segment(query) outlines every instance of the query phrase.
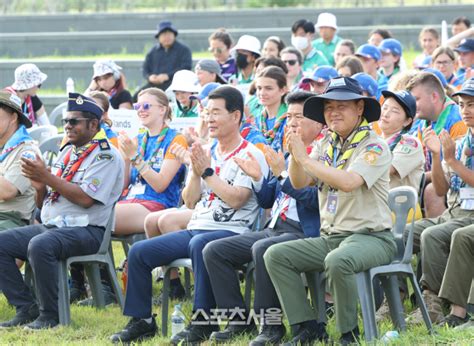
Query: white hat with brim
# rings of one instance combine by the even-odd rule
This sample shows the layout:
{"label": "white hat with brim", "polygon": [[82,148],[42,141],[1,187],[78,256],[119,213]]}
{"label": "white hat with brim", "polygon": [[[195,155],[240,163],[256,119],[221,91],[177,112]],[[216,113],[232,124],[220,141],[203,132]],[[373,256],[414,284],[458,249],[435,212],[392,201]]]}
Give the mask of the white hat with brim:
{"label": "white hat with brim", "polygon": [[249,35],[242,35],[239,39],[237,43],[232,49],[231,51],[232,53],[238,50],[244,50],[249,51],[256,54],[260,56],[261,54],[261,43],[259,39],[257,37]]}
{"label": "white hat with brim", "polygon": [[337,24],[337,20],[335,15],[331,13],[320,13],[318,17],[317,23],[315,24],[315,28],[318,29],[321,27],[330,27],[336,30],[338,29]]}
{"label": "white hat with brim", "polygon": [[171,84],[168,90],[174,91],[178,91],[194,93],[198,93],[200,89],[197,76],[194,72],[187,70],[180,70],[175,73]]}
{"label": "white hat with brim", "polygon": [[17,91],[26,90],[32,88],[41,84],[47,79],[47,75],[41,72],[38,67],[34,64],[23,64],[16,68],[15,73],[15,80],[11,87]]}

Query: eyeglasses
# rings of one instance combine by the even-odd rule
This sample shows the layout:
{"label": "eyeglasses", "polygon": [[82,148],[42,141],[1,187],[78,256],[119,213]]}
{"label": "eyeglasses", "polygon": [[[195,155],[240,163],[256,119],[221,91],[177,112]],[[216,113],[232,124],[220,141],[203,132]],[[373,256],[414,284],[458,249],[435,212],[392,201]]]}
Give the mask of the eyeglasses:
{"label": "eyeglasses", "polygon": [[299,61],[295,60],[283,60],[284,63],[288,65],[293,66]]}
{"label": "eyeglasses", "polygon": [[68,124],[72,126],[76,126],[81,121],[83,121],[92,120],[88,118],[65,118],[61,120],[64,127],[67,123]]}
{"label": "eyeglasses", "polygon": [[143,110],[147,111],[153,106],[160,106],[158,105],[154,105],[150,103],[146,102],[142,103],[134,103],[133,106],[134,110],[138,111],[139,110],[142,108]]}
{"label": "eyeglasses", "polygon": [[213,48],[209,47],[208,51],[212,53],[221,54],[223,53],[223,48]]}

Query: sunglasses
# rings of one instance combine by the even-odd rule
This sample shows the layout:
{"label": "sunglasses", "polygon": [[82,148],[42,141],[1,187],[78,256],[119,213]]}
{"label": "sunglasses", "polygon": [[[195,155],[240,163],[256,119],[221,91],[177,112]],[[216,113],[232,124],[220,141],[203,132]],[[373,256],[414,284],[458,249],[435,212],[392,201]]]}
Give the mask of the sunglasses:
{"label": "sunglasses", "polygon": [[157,106],[150,103],[146,102],[142,103],[134,103],[133,105],[133,109],[137,111],[141,109],[141,108],[146,111],[147,111],[153,106]]}
{"label": "sunglasses", "polygon": [[212,53],[221,54],[223,53],[223,49],[221,48],[209,48],[208,51]]}
{"label": "sunglasses", "polygon": [[290,65],[290,66],[294,66],[297,62],[297,60],[283,60],[284,63]]}
{"label": "sunglasses", "polygon": [[86,121],[91,119],[85,118],[65,118],[61,120],[64,127],[67,124],[74,126],[78,125],[80,121]]}

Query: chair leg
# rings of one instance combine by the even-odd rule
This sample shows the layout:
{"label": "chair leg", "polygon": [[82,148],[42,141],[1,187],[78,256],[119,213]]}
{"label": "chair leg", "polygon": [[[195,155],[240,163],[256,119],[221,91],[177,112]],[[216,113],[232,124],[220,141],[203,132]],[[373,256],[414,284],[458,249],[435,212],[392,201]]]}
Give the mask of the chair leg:
{"label": "chair leg", "polygon": [[247,266],[245,276],[245,284],[244,299],[247,310],[248,311],[250,311],[251,305],[251,297],[253,282],[253,276],[255,267],[252,261]]}
{"label": "chair leg", "polygon": [[369,272],[362,272],[356,274],[356,279],[358,292],[362,313],[364,328],[364,332],[366,341],[369,342],[376,338],[377,338],[377,327],[375,319],[375,310],[373,292],[373,286],[371,278]]}
{"label": "chair leg", "polygon": [[89,283],[92,295],[94,301],[94,305],[98,308],[105,308],[105,300],[103,294],[99,268],[97,263],[89,263],[85,265],[85,269],[86,273]]}
{"label": "chair leg", "polygon": [[115,269],[114,264],[111,258],[109,258],[109,259],[105,265],[110,278],[117,301],[122,311],[123,311],[124,305],[124,298],[122,293],[122,289],[118,281],[117,276]]}
{"label": "chair leg", "polygon": [[192,294],[191,293],[191,273],[189,268],[184,268],[184,272],[185,284],[184,286],[185,290],[185,295],[186,299],[191,299]]}
{"label": "chair leg", "polygon": [[68,273],[66,261],[59,261],[58,270],[58,311],[59,323],[62,325],[70,325],[70,311],[69,294],[68,277]]}
{"label": "chair leg", "polygon": [[433,332],[433,329],[431,320],[428,313],[425,303],[423,299],[422,294],[414,273],[408,275],[411,282],[414,292],[416,296],[418,305],[422,313],[423,318],[426,326],[430,334],[434,333]]}
{"label": "chair leg", "polygon": [[166,267],[165,270],[163,281],[162,298],[162,306],[161,304],[162,310],[162,336],[167,337],[168,327],[168,314],[169,302],[170,280],[170,271],[174,268],[168,267]]}
{"label": "chair leg", "polygon": [[406,331],[406,325],[404,317],[404,312],[403,305],[401,300],[398,279],[396,275],[390,275],[389,277],[381,276],[379,277],[382,283],[389,307],[390,312],[391,316],[392,322],[397,330],[402,331]]}

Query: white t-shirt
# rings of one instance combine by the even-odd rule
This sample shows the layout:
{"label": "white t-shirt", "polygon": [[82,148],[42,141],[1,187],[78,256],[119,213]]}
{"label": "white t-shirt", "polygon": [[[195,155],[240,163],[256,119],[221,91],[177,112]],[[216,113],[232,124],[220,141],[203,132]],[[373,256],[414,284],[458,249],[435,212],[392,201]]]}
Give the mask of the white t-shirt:
{"label": "white t-shirt", "polygon": [[248,159],[247,153],[250,152],[256,159],[259,163],[264,176],[268,175],[268,168],[263,153],[252,144],[242,139],[241,143],[229,154],[222,156],[217,152],[217,145],[211,146],[211,166],[219,177],[226,180],[230,185],[242,187],[246,188],[252,191],[251,196],[245,205],[238,209],[234,209],[229,206],[210,190],[204,180],[201,180],[201,187],[202,195],[200,200],[196,205],[187,229],[192,230],[228,230],[238,233],[242,233],[250,229],[255,221],[258,213],[258,206],[256,196],[252,189],[252,179],[244,173],[234,161],[233,157]]}

